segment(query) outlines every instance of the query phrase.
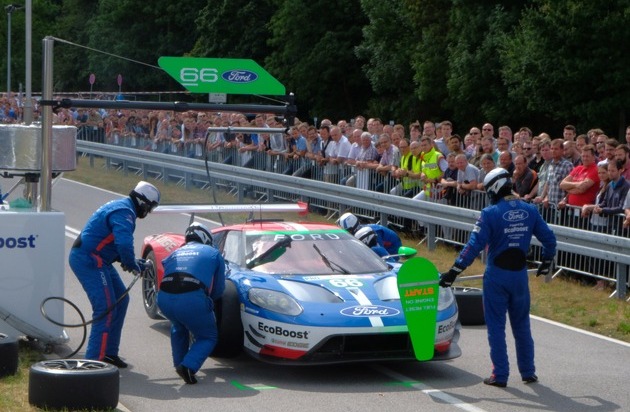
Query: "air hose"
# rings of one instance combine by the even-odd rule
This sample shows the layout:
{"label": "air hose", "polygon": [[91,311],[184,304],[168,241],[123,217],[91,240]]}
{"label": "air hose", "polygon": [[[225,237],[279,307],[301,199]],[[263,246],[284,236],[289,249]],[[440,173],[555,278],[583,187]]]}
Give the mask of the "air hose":
{"label": "air hose", "polygon": [[[144,271],[139,272],[135,271],[133,272],[134,278],[124,292],[113,305],[108,308],[104,313],[99,316],[88,321],[86,321],[83,314],[76,304],[66,298],[57,296],[49,297],[43,300],[40,306],[40,311],[43,317],[52,323],[58,326],[72,328],[83,328],[83,333],[81,341],[78,347],[70,354],[64,357],[71,358],[78,353],[85,343],[87,336],[87,326],[105,317],[127,296],[132,288],[139,279],[143,277]],[[58,300],[66,303],[72,307],[77,313],[81,319],[81,323],[72,324],[68,324],[56,321],[48,316],[45,310],[45,305],[48,301]],[[149,259],[146,262],[147,271],[154,266]]]}

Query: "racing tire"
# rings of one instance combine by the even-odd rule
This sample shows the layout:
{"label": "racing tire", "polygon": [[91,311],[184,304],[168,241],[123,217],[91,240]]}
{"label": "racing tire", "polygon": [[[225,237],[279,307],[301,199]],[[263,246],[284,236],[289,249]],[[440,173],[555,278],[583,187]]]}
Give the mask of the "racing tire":
{"label": "racing tire", "polygon": [[44,409],[93,410],[115,409],[119,399],[119,385],[120,381],[118,368],[105,362],[82,359],[60,359],[37,362],[30,367],[29,380],[29,404]]}
{"label": "racing tire", "polygon": [[238,356],[242,352],[244,339],[243,328],[240,313],[240,303],[237,290],[235,284],[231,281],[226,280],[225,285],[225,290],[221,298],[217,302],[215,309],[215,314],[217,319],[218,333],[218,342],[210,356],[220,358],[230,358]]}
{"label": "racing tire", "polygon": [[143,306],[149,318],[156,320],[162,320],[164,319],[159,310],[157,303],[157,295],[158,291],[156,258],[154,252],[152,250],[146,254],[145,258],[148,264],[142,280],[142,286]]}
{"label": "racing tire", "polygon": [[459,320],[462,326],[471,326],[484,325],[485,323],[482,293],[482,289],[467,287],[453,287],[453,292],[457,302],[459,314]]}
{"label": "racing tire", "polygon": [[4,333],[0,333],[0,378],[5,376],[14,375],[17,373],[18,365],[18,343],[16,339],[10,337]]}

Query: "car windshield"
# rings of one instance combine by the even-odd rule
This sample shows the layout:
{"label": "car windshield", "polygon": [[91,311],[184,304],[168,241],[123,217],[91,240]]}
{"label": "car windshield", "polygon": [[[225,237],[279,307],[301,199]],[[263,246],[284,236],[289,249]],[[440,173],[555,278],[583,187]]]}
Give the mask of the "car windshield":
{"label": "car windshield", "polygon": [[[387,271],[389,267],[370,249],[351,235],[342,230],[327,231],[291,232],[286,233],[270,232],[255,232],[246,234],[246,266],[258,272],[273,274],[298,274],[303,275],[328,274],[371,273]],[[268,254],[269,249],[274,252]],[[292,240],[287,242],[287,237]]]}

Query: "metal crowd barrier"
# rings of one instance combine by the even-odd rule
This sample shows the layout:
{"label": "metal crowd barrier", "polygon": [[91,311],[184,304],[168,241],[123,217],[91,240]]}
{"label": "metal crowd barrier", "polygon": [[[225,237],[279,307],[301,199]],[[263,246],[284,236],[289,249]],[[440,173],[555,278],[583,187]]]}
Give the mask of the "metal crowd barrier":
{"label": "metal crowd barrier", "polygon": [[[420,237],[431,250],[438,241],[459,245],[465,244],[480,210],[487,205],[484,192],[474,191],[465,195],[454,194],[447,198],[444,188],[436,186],[427,201],[412,200],[401,196],[393,196],[388,193],[398,182],[378,174],[371,170],[361,170],[345,165],[327,169],[308,159],[288,159],[281,155],[269,155],[264,152],[241,152],[235,148],[221,148],[208,153],[208,160],[212,165],[211,177],[207,176],[204,162],[190,146],[176,144],[163,153],[147,139],[120,139],[104,145],[86,141],[77,143],[77,150],[90,157],[104,156],[107,166],[147,177],[152,177],[184,186],[207,189],[213,185],[223,188],[241,201],[246,197],[265,202],[308,200],[312,212],[318,212],[332,220],[349,209],[367,222],[378,222]],[[626,296],[628,268],[630,264],[630,242],[627,229],[621,229],[622,215],[609,217],[608,229],[594,231],[587,219],[577,219],[573,208],[561,209],[539,207],[541,214],[551,224],[559,242],[557,259],[558,273],[568,272],[596,279],[601,279],[616,283],[615,295],[622,298]],[[540,262],[540,246],[535,240],[528,258],[533,262]],[[355,187],[344,186],[354,176]]]}

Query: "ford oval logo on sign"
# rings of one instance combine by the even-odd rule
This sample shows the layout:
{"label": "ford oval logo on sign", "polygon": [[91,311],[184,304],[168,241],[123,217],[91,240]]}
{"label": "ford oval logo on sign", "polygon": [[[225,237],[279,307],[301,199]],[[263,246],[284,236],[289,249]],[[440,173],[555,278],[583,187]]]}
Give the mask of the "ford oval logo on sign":
{"label": "ford oval logo on sign", "polygon": [[226,81],[234,83],[249,83],[255,81],[258,77],[254,72],[246,70],[232,70],[223,73],[222,78]]}
{"label": "ford oval logo on sign", "polygon": [[341,314],[345,316],[358,317],[369,317],[371,316],[386,317],[399,315],[400,311],[396,309],[388,307],[376,305],[363,305],[359,306],[354,306],[346,308],[340,311]]}

